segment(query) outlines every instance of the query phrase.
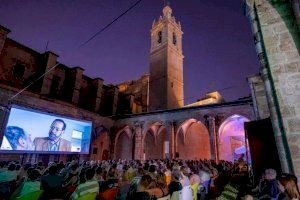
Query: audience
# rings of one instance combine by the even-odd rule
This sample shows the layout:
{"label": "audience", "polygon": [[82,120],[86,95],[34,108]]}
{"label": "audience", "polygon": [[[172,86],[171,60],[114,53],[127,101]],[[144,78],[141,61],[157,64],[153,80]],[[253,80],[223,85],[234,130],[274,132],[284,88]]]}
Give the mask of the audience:
{"label": "audience", "polygon": [[64,179],[59,173],[58,175],[58,170],[56,164],[50,164],[50,166],[49,168],[44,174],[41,178],[41,190],[43,190],[43,198],[46,199],[59,199],[64,197],[64,190],[63,185]]}
{"label": "audience", "polygon": [[[101,161],[73,161],[65,163],[61,162],[50,162],[46,168],[42,162],[34,163],[26,163],[22,166],[17,162],[10,162],[0,161],[0,200],[5,199],[17,199],[23,196],[34,194],[40,195],[40,199],[107,199],[111,200],[115,199],[122,200],[152,200],[156,199],[163,200],[196,200],[219,199],[270,199],[295,200],[300,198],[299,190],[297,184],[297,179],[294,175],[286,174],[278,175],[274,169],[266,169],[261,180],[257,186],[252,186],[249,181],[246,163],[240,161],[237,163],[233,163],[226,161],[217,162],[209,160],[148,160],[144,161],[124,160],[105,160]],[[36,196],[32,195],[31,200],[37,200]]]}
{"label": "audience", "polygon": [[11,199],[14,199],[20,196],[21,196],[34,192],[39,191],[41,186],[40,178],[41,174],[40,173],[37,169],[33,169],[28,175],[28,179],[21,183],[19,186],[16,190],[11,197]]}
{"label": "audience", "polygon": [[90,193],[98,193],[99,189],[99,185],[97,180],[94,179],[95,172],[96,171],[91,168],[89,168],[85,171],[85,175],[86,181],[83,183],[79,184],[75,191],[72,193],[71,198],[72,200],[76,200],[77,199],[85,194]]}

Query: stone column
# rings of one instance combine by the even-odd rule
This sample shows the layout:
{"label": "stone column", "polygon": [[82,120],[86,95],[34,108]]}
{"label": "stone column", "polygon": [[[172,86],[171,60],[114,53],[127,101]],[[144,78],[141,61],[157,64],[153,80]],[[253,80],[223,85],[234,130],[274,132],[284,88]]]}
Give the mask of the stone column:
{"label": "stone column", "polygon": [[289,1],[282,1],[282,4],[278,4],[265,0],[255,0],[255,7],[253,0],[247,0],[248,10],[247,15],[250,20],[255,38],[257,52],[261,66],[261,73],[265,87],[268,104],[280,161],[283,171],[289,173],[295,173],[299,179],[300,175],[299,149],[298,145],[300,140],[300,129],[299,127],[300,115],[298,111],[300,99],[300,90],[298,86],[300,74],[298,69],[300,62],[299,53],[297,47],[297,43],[299,39],[298,31],[295,26],[288,25],[294,22],[294,16],[290,11],[291,6]]}
{"label": "stone column", "polygon": [[[166,154],[166,158],[171,159],[173,159],[175,154],[175,140],[174,125],[175,125],[173,121],[167,121],[165,126],[166,126],[167,142],[169,143],[168,147],[169,149],[168,154]],[[164,152],[165,155],[166,152]],[[165,148],[167,148],[166,146]]]}
{"label": "stone column", "polygon": [[250,87],[254,110],[255,118],[256,120],[268,118],[270,115],[270,113],[267,102],[266,93],[264,85],[264,83],[261,76],[260,75],[257,75],[249,77],[248,76],[247,80]]}
{"label": "stone column", "polygon": [[95,105],[95,112],[99,112],[100,111],[101,99],[102,95],[103,83],[104,80],[100,78],[95,78],[93,81],[93,85],[94,85],[96,90]]}
{"label": "stone column", "polygon": [[0,25],[0,55],[4,46],[5,40],[6,42],[7,35],[9,32],[10,34],[10,30]]}
{"label": "stone column", "polygon": [[[40,93],[43,95],[48,95],[50,92],[51,86],[53,75],[54,69],[49,72],[43,77],[42,85]],[[49,70],[50,68],[54,67],[57,63],[58,54],[57,56],[55,53],[48,51],[49,52],[45,52],[46,61],[45,72]]]}
{"label": "stone column", "polygon": [[74,74],[74,78],[75,78],[73,90],[72,95],[72,100],[71,98],[72,103],[78,104],[79,102],[80,92],[82,80],[82,76],[84,69],[80,67],[76,67],[72,69]]}
{"label": "stone column", "polygon": [[143,132],[144,122],[142,122],[138,121],[140,122],[135,122],[134,127],[135,131],[133,132],[135,132],[134,137],[135,137],[135,141],[134,158],[136,160],[143,160],[143,146],[142,142],[143,144],[142,138],[143,140],[143,134],[142,136]]}
{"label": "stone column", "polygon": [[209,116],[208,119],[208,126],[210,138],[211,154],[211,159],[216,161],[217,163],[218,161],[218,138],[215,127],[215,118],[211,116]]}

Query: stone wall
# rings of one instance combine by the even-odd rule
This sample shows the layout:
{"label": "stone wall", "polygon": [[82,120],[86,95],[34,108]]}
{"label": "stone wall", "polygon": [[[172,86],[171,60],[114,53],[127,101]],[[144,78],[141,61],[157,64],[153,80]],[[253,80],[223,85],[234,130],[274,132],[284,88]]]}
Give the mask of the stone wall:
{"label": "stone wall", "polygon": [[[112,115],[116,113],[118,101],[118,91],[116,87],[111,85],[106,87],[107,90],[104,89],[103,79],[99,78],[94,79],[84,75],[84,69],[78,66],[72,68],[63,64],[58,61],[58,55],[50,51],[40,53],[7,37],[10,30],[0,25],[0,83],[22,89],[31,84],[33,84],[26,89],[34,93],[43,95],[44,97],[64,101],[90,111],[105,115]],[[21,69],[17,75],[15,69]],[[108,101],[103,99],[109,97]],[[36,80],[40,78],[39,82]]]}
{"label": "stone wall", "polygon": [[255,39],[257,52],[261,63],[261,74],[265,85],[267,98],[274,131],[282,167],[285,172],[295,173],[300,178],[300,120],[300,86],[299,88],[300,79],[299,32],[290,1],[248,0],[248,16],[250,20]]}
{"label": "stone wall", "polygon": [[264,119],[270,117],[270,113],[267,100],[264,82],[263,81],[260,75],[256,75],[247,78],[251,91],[252,98],[255,115],[257,120],[260,119]]}
{"label": "stone wall", "polygon": [[[119,95],[123,95],[123,101],[119,101],[118,104],[117,114],[125,114],[137,113],[146,112],[148,111],[149,97],[149,75],[147,74],[136,80],[126,81],[126,82],[118,84],[119,91]],[[122,111],[126,112],[122,113]]]}
{"label": "stone wall", "polygon": [[[8,84],[12,86],[18,87],[20,88],[26,81],[27,80],[35,74],[38,70],[40,59],[40,54],[10,39],[6,39],[2,50],[0,54],[0,82]],[[25,67],[25,69],[24,73],[22,77],[15,77],[13,73],[13,69],[17,64],[21,65]]]}

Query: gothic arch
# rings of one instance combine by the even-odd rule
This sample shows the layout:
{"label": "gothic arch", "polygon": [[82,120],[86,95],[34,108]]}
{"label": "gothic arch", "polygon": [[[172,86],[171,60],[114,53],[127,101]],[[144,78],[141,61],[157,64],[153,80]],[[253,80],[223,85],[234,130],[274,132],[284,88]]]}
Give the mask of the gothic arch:
{"label": "gothic arch", "polygon": [[155,122],[146,127],[144,134],[143,132],[143,137],[142,141],[144,142],[144,140],[148,131],[151,130],[155,137],[156,139],[158,129],[162,126],[164,126],[162,122]]}
{"label": "gothic arch", "polygon": [[131,160],[132,158],[132,146],[133,148],[132,135],[133,135],[130,127],[128,125],[117,132],[115,139],[114,150],[115,153],[114,154],[115,159],[124,159]]}
{"label": "gothic arch", "polygon": [[162,122],[155,122],[150,125],[143,135],[143,140],[142,138],[143,143],[144,157],[146,159],[161,159],[165,157],[164,153],[165,151],[165,146],[164,142],[166,141],[166,129]]}
{"label": "gothic arch", "polygon": [[109,132],[107,128],[102,125],[97,127],[94,130],[94,136],[95,138],[92,143],[92,154],[91,156],[93,160],[107,160],[109,157],[108,153],[110,149],[110,143]]}
{"label": "gothic arch", "polygon": [[175,137],[176,143],[176,157],[182,159],[209,159],[211,158],[211,154],[210,139],[209,132],[206,127],[203,123],[195,119],[191,118],[192,119],[185,120],[179,127]]}
{"label": "gothic arch", "polygon": [[249,119],[245,117],[240,115],[234,114],[225,119],[221,125],[218,131],[218,136],[219,140],[218,141],[219,159],[222,160],[233,161],[243,154],[245,155],[246,151],[245,137],[244,122],[250,121]]}
{"label": "gothic arch", "polygon": [[197,123],[198,122],[197,120],[192,118],[193,119],[190,119],[186,120],[181,123],[180,124],[175,136],[175,141],[177,141],[177,137],[180,131],[182,131],[183,135],[183,142],[185,145],[185,141],[186,131],[193,123]]}

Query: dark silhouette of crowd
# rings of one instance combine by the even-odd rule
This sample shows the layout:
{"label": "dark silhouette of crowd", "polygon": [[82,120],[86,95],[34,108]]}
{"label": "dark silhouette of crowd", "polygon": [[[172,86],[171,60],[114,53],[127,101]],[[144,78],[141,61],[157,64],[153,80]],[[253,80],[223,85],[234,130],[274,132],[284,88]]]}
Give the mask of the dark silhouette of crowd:
{"label": "dark silhouette of crowd", "polygon": [[21,164],[13,161],[8,162],[4,161],[0,161],[0,200],[6,200],[10,199],[23,200],[52,199],[91,200],[95,199],[112,200],[116,199],[123,200],[151,200],[155,199],[164,200],[196,200],[219,199],[281,199],[288,200],[300,199],[296,176],[288,174],[282,174],[278,175],[276,171],[272,169],[266,169],[260,181],[255,186],[248,172],[249,168],[244,160],[240,160],[234,163],[226,161],[220,161],[217,163],[211,160],[168,160],[149,160],[145,161],[131,160],[77,161],[74,160],[66,163],[60,162],[50,162],[45,166],[42,162]]}

